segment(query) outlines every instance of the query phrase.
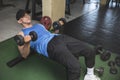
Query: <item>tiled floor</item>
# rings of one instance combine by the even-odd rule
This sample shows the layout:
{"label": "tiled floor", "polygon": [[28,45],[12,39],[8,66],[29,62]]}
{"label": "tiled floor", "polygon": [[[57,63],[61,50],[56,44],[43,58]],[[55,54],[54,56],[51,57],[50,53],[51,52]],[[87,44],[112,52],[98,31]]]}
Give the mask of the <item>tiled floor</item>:
{"label": "tiled floor", "polygon": [[67,34],[82,40],[95,45],[102,45],[103,47],[104,48],[113,52],[120,54],[120,9],[119,7],[115,7],[111,8],[102,7],[98,9],[82,16],[72,21],[67,24],[66,24],[64,33],[65,32]]}
{"label": "tiled floor", "polygon": [[[86,0],[85,4],[84,5],[82,1],[84,0],[76,0],[76,2],[70,5],[70,9],[71,13],[70,11],[71,15],[67,15],[66,13],[66,18],[69,22],[70,21],[78,17],[88,13],[97,9],[98,7],[99,9],[99,0]],[[98,2],[98,3],[97,4],[97,2]]]}

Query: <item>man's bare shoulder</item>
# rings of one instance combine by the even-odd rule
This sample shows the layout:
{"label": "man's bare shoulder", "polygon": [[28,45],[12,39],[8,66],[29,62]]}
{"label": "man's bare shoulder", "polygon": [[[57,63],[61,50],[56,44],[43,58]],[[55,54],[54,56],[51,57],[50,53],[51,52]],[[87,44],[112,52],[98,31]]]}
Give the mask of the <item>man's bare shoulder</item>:
{"label": "man's bare shoulder", "polygon": [[23,31],[21,31],[17,34],[20,35],[24,36],[24,35]]}

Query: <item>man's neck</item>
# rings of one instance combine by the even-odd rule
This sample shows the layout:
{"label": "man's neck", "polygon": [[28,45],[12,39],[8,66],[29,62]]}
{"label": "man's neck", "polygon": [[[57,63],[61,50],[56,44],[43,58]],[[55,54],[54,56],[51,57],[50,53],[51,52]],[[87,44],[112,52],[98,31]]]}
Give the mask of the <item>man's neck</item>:
{"label": "man's neck", "polygon": [[30,24],[23,24],[24,28],[28,28],[32,27],[32,26],[31,22]]}

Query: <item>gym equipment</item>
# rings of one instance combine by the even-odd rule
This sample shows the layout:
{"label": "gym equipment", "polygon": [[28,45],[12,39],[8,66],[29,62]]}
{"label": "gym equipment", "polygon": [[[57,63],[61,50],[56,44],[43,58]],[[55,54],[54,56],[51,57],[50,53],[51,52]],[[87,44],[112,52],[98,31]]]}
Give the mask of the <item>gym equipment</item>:
{"label": "gym equipment", "polygon": [[44,25],[47,30],[50,30],[52,23],[52,21],[50,17],[48,16],[43,16],[40,21],[40,23]]}
{"label": "gym equipment", "polygon": [[103,52],[104,51],[102,46],[101,45],[97,45],[95,48],[96,52],[96,54],[100,54],[101,50]]}
{"label": "gym equipment", "polygon": [[60,24],[58,21],[56,21],[53,23],[53,27],[54,31],[57,30],[59,30],[61,25]]}
{"label": "gym equipment", "polygon": [[25,59],[21,56],[19,56],[15,58],[8,62],[7,61],[7,66],[11,68],[12,67],[17,64],[24,60]]}
{"label": "gym equipment", "polygon": [[120,67],[120,56],[118,56],[115,58],[115,62],[118,67]]}
{"label": "gym equipment", "polygon": [[103,75],[104,71],[104,67],[98,67],[100,68],[96,68],[95,71],[98,75],[100,77]]}
{"label": "gym equipment", "polygon": [[35,31],[31,31],[29,34],[31,37],[32,41],[36,41],[37,39],[37,33]]}
{"label": "gym equipment", "polygon": [[[20,54],[19,56],[13,59],[6,63],[8,67],[12,68],[13,67],[17,64],[25,60]],[[30,49],[30,55],[28,56],[34,55],[32,54],[38,53],[36,51],[31,48]]]}
{"label": "gym equipment", "polygon": [[[14,39],[19,46],[20,46],[24,45],[25,41],[24,43],[24,37],[20,35],[16,35],[14,38]],[[31,37],[32,41],[36,41],[37,39],[37,35],[35,31],[31,31],[29,34]]]}
{"label": "gym equipment", "polygon": [[107,50],[106,52],[101,45],[98,45],[96,48],[95,46],[96,54],[100,54],[100,56],[101,60],[105,61],[109,60],[111,56],[111,52]]}
{"label": "gym equipment", "polygon": [[61,27],[62,26],[67,23],[66,19],[65,18],[61,18],[57,21],[53,22],[53,29],[55,30],[59,30]]}
{"label": "gym equipment", "polygon": [[66,20],[65,18],[60,18],[59,21],[62,21],[63,25],[68,22]]}
{"label": "gym equipment", "polygon": [[108,66],[110,66],[110,68],[109,72],[112,74],[117,74],[118,72],[117,68],[115,66],[115,61],[112,61],[112,60],[108,62]]}
{"label": "gym equipment", "polygon": [[14,38],[14,39],[19,46],[20,46],[24,45],[25,41],[24,43],[24,37],[20,35],[16,35]]}
{"label": "gym equipment", "polygon": [[111,56],[111,52],[109,51],[105,51],[102,55],[101,53],[100,59],[101,57],[101,60],[105,61],[109,60]]}

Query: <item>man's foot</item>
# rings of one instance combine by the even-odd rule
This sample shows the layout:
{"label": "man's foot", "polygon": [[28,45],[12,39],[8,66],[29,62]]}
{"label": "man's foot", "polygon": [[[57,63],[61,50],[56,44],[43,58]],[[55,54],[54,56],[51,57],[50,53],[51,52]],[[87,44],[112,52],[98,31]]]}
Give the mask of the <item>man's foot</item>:
{"label": "man's foot", "polygon": [[86,74],[84,78],[84,80],[101,80],[98,76],[94,75],[92,75]]}

